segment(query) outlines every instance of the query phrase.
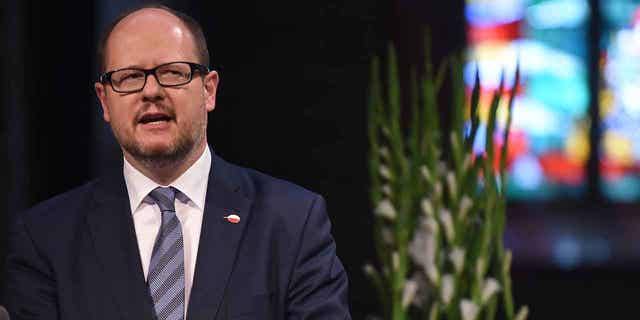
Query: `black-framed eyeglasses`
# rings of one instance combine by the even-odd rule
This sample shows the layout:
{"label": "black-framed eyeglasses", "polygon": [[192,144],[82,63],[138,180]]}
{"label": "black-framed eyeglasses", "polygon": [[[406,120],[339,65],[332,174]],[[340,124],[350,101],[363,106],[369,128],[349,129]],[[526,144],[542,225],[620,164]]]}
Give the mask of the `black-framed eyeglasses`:
{"label": "black-framed eyeglasses", "polygon": [[120,93],[132,93],[142,91],[149,75],[154,75],[158,83],[164,87],[174,87],[188,84],[192,81],[194,73],[198,72],[205,74],[209,72],[209,68],[199,64],[188,62],[179,61],[177,62],[172,62],[159,65],[151,69],[131,68],[124,68],[103,73],[99,78],[99,82],[103,84],[110,84],[114,91]]}

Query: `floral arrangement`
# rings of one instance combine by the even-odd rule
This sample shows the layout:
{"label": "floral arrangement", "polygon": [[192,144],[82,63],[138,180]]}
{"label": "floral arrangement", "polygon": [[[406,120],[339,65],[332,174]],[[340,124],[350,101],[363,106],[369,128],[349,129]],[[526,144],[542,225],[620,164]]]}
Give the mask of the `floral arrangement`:
{"label": "floral arrangement", "polygon": [[[381,77],[381,62],[377,57],[372,60],[369,108],[369,125],[371,197],[375,215],[374,229],[377,267],[369,263],[363,268],[377,290],[384,318],[393,320],[416,319],[480,320],[491,319],[526,320],[529,308],[523,307],[515,312],[511,289],[510,270],[512,254],[503,247],[506,206],[505,169],[512,107],[519,78],[519,69],[507,101],[500,102],[504,95],[504,76],[498,90],[494,92],[488,110],[481,110],[479,74],[476,70],[474,87],[468,99],[462,77],[462,57],[452,56],[435,71],[430,61],[428,39],[425,50],[426,60],[421,70],[411,69],[408,91],[401,91],[396,53],[391,45],[388,50],[385,79]],[[450,79],[452,91],[449,122],[440,121],[438,101],[445,79]],[[486,140],[483,153],[474,153],[474,144],[480,125],[480,116],[486,116]],[[502,104],[506,110],[506,125],[497,129],[498,109]],[[402,108],[403,96],[409,100],[408,110]]]}

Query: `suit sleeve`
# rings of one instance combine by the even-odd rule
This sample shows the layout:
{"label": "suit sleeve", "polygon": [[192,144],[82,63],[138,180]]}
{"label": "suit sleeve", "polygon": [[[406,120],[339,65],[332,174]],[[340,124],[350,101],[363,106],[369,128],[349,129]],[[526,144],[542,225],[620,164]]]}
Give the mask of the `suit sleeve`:
{"label": "suit sleeve", "polygon": [[55,281],[51,267],[38,252],[23,220],[19,218],[9,234],[9,242],[5,277],[4,300],[11,320],[25,320],[29,319],[48,320],[57,320],[58,316]]}
{"label": "suit sleeve", "polygon": [[331,225],[326,210],[325,202],[322,197],[317,196],[310,208],[302,231],[296,260],[288,292],[287,319],[291,320],[306,319],[351,319],[348,304],[348,278],[343,266],[336,254],[336,246],[331,233]]}

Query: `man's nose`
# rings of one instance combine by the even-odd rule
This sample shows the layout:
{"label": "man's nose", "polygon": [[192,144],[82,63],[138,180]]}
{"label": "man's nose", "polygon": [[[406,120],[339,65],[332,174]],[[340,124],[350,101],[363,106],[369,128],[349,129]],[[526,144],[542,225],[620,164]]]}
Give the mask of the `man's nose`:
{"label": "man's nose", "polygon": [[164,91],[164,89],[159,83],[155,75],[153,74],[148,74],[147,77],[145,85],[142,91],[143,96],[151,98],[156,98],[163,95]]}

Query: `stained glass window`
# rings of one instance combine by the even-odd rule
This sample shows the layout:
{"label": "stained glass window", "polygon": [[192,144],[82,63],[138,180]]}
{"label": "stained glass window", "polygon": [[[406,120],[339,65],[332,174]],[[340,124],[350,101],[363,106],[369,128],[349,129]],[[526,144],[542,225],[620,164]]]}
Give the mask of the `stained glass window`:
{"label": "stained glass window", "polygon": [[[481,82],[481,118],[486,119],[492,93],[498,88],[503,71],[507,91],[516,90],[516,97],[513,109],[513,119],[507,163],[509,173],[508,194],[511,199],[523,200],[554,199],[561,197],[576,197],[583,194],[586,187],[586,164],[590,153],[589,132],[589,103],[587,32],[590,13],[590,8],[587,0],[467,0],[465,10],[469,46],[467,63],[465,67],[465,82],[469,93],[473,85],[476,70],[479,70]],[[521,68],[521,86],[512,89],[513,77],[518,60]],[[499,108],[500,124],[503,128],[506,121],[506,100]],[[477,140],[476,152],[482,152],[485,136]],[[502,134],[499,129],[494,138],[499,145]]]}
{"label": "stained glass window", "polygon": [[640,199],[640,1],[626,0],[600,0],[603,25],[600,62],[601,88],[599,96],[600,102],[600,113],[602,129],[600,165],[602,193],[611,200],[626,202]]}

